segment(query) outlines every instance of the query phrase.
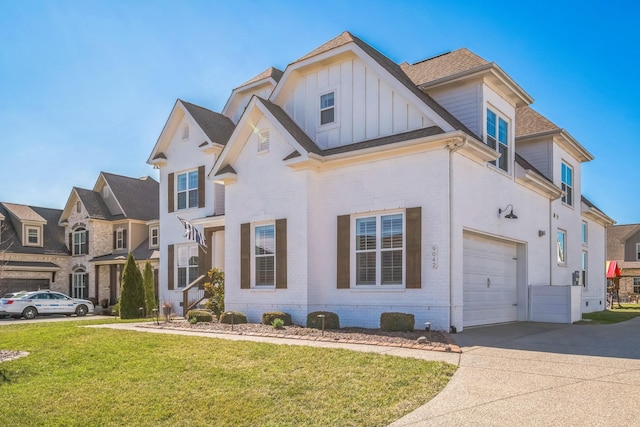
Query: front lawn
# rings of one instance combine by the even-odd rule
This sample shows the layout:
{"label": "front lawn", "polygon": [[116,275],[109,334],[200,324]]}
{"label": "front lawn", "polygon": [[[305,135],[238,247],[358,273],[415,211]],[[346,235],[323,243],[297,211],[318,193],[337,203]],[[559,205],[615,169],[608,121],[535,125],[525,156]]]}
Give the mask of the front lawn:
{"label": "front lawn", "polygon": [[452,365],[342,350],[231,341],[218,339],[80,327],[78,326],[112,321],[90,321],[43,323],[0,326],[0,350],[29,351],[30,356],[0,364],[0,423],[4,426],[44,425],[85,426],[210,426],[378,426],[386,425],[430,400],[448,383],[456,368]]}
{"label": "front lawn", "polygon": [[621,309],[616,305],[611,309],[608,310],[590,313],[583,313],[582,318],[590,320],[587,322],[581,322],[579,323],[598,324],[608,324],[622,322],[640,316],[640,304],[629,304],[623,303]]}

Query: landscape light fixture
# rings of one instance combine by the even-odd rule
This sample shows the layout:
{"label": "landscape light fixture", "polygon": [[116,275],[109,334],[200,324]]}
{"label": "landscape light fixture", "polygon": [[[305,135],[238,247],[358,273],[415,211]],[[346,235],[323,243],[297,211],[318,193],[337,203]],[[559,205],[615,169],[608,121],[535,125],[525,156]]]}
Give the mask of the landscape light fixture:
{"label": "landscape light fixture", "polygon": [[512,204],[508,204],[505,208],[506,209],[499,209],[498,211],[500,216],[503,212],[506,212],[510,207],[511,209],[509,213],[505,215],[505,218],[510,219],[515,219],[519,218],[513,213],[513,208]]}

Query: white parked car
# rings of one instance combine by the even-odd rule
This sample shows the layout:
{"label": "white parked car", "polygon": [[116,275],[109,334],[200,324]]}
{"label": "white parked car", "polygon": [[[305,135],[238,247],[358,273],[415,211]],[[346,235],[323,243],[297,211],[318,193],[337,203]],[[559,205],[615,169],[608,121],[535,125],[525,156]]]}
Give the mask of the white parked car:
{"label": "white parked car", "polygon": [[50,291],[35,291],[31,292],[21,293],[13,297],[0,299],[0,317],[11,316],[15,318],[23,317],[26,319],[32,319],[39,315],[60,314],[83,316],[94,311],[94,306],[92,302],[88,300],[72,298],[62,293]]}

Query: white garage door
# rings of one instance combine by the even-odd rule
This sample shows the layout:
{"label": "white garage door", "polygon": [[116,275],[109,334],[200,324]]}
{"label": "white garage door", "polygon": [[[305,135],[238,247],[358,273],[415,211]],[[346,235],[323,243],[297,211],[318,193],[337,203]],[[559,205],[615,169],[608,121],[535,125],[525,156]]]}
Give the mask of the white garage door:
{"label": "white garage door", "polygon": [[517,249],[516,244],[465,233],[463,249],[463,301],[464,305],[463,314],[463,323],[465,327],[513,321],[517,320]]}

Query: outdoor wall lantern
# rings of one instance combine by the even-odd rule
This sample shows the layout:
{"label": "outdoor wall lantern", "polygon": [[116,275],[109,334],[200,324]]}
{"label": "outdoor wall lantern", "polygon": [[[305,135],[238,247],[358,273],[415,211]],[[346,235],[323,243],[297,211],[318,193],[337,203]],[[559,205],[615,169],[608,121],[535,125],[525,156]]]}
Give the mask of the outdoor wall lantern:
{"label": "outdoor wall lantern", "polygon": [[512,204],[508,204],[505,208],[506,209],[499,209],[499,215],[500,215],[504,212],[505,212],[510,208],[511,208],[510,212],[504,216],[506,217],[504,218],[511,219],[515,219],[519,218],[513,213],[513,208]]}

